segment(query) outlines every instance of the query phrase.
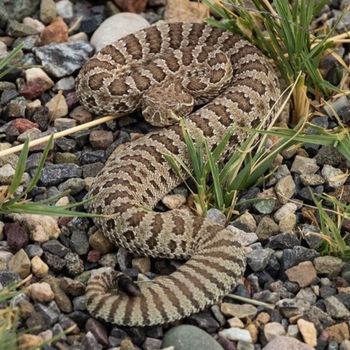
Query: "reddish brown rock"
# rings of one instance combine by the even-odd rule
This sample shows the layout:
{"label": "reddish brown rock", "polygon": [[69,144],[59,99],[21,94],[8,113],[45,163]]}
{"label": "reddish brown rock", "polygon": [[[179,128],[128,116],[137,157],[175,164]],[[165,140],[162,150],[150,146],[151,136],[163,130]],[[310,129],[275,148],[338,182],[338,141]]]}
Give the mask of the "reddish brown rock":
{"label": "reddish brown rock", "polygon": [[132,0],[134,1],[126,0],[114,0],[115,4],[119,7],[120,10],[129,12],[138,13],[139,13],[145,10],[148,0]]}
{"label": "reddish brown rock", "polygon": [[[70,117],[77,121],[79,125],[80,124],[83,124],[92,120],[92,114],[82,106],[76,106],[78,107],[74,108],[70,114]],[[67,102],[68,104],[68,101]]]}
{"label": "reddish brown rock", "polygon": [[344,340],[348,340],[350,337],[349,329],[348,325],[344,322],[331,326],[326,328],[325,331],[328,335],[328,341],[334,341],[338,343],[340,343],[344,341]]}
{"label": "reddish brown rock", "polygon": [[17,118],[11,122],[11,126],[16,129],[17,129],[20,134],[21,134],[30,129],[35,128],[39,128],[38,124],[30,121],[26,119],[22,118]]}
{"label": "reddish brown rock", "polygon": [[41,45],[46,45],[52,43],[60,43],[67,42],[68,40],[68,27],[61,17],[59,17],[56,19],[42,31],[41,35],[40,40]]}
{"label": "reddish brown rock", "polygon": [[90,262],[94,263],[98,261],[101,257],[101,252],[100,252],[96,250],[91,250],[90,252],[89,250],[87,257],[87,261]]}
{"label": "reddish brown rock", "polygon": [[315,280],[317,276],[316,270],[311,262],[307,261],[299,264],[285,271],[286,274],[289,280],[289,281],[298,283],[301,288],[311,285]]}
{"label": "reddish brown rock", "polygon": [[89,136],[89,140],[91,144],[94,149],[105,149],[110,145],[113,143],[113,134],[111,131],[101,130],[92,130]]}
{"label": "reddish brown rock", "polygon": [[11,250],[18,251],[28,245],[28,235],[26,231],[20,224],[16,223],[5,223],[4,228],[4,233],[7,238],[7,242]]}

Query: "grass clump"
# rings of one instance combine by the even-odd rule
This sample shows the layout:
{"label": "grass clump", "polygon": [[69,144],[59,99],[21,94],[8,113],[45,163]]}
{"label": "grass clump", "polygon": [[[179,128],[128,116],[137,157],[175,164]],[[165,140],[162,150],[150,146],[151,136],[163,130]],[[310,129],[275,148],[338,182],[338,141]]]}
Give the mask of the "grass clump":
{"label": "grass clump", "polygon": [[27,139],[21,152],[16,166],[15,173],[9,186],[0,186],[0,214],[5,214],[22,213],[42,215],[59,216],[90,217],[94,217],[97,215],[72,210],[70,210],[87,202],[85,201],[79,202],[63,206],[48,205],[66,194],[65,193],[39,202],[33,202],[27,199],[27,195],[34,189],[40,179],[41,173],[48,155],[53,145],[53,137],[51,137],[43,152],[36,170],[32,178],[27,185],[24,190],[21,190],[21,185],[26,166],[29,150],[29,140]]}
{"label": "grass clump", "polygon": [[[284,81],[289,85],[299,81],[292,95],[292,110],[295,125],[302,118],[308,115],[310,103],[307,93],[311,93],[314,97],[327,96],[338,89],[324,79],[319,68],[321,59],[332,52],[330,48],[343,39],[349,38],[348,34],[331,37],[332,30],[327,29],[319,30],[317,35],[311,32],[312,23],[328,0],[274,0],[270,2],[266,0],[251,0],[254,8],[246,9],[243,0],[202,0],[221,20],[207,19],[208,23],[224,29],[240,33],[246,37],[266,55],[273,59]],[[336,56],[343,66],[347,66],[340,57]],[[297,78],[301,72],[301,79]]]}

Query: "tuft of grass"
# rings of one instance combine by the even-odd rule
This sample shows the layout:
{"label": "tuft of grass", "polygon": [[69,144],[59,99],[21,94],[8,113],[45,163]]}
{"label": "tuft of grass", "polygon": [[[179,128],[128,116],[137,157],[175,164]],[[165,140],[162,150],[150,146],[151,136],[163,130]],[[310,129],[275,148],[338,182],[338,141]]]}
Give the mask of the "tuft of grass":
{"label": "tuft of grass", "polygon": [[[273,59],[282,77],[288,85],[299,81],[293,93],[292,98],[293,121],[296,125],[300,119],[308,115],[310,103],[307,93],[310,93],[317,97],[321,95],[328,96],[333,92],[339,90],[323,78],[319,66],[321,60],[326,54],[333,53],[330,49],[338,40],[340,36],[331,37],[333,30],[324,30],[316,35],[311,32],[311,24],[328,0],[275,0],[271,1],[265,0],[251,0],[255,8],[247,9],[244,5],[244,0],[202,0],[222,21],[207,18],[207,22],[214,26],[235,32],[239,32],[255,45],[267,56]],[[344,67],[347,66],[338,55],[337,58]],[[350,35],[345,35],[344,40],[348,39]],[[301,72],[301,80],[297,78]]]}
{"label": "tuft of grass", "polygon": [[19,65],[21,64],[12,64],[12,63],[17,57],[20,53],[25,43],[21,43],[3,58],[1,59],[0,60],[0,79],[1,79],[14,69],[21,66]]}
{"label": "tuft of grass", "polygon": [[[284,149],[296,142],[293,138],[287,140],[282,139],[271,145],[266,135],[260,137],[259,132],[269,124],[266,129],[271,129],[275,121],[279,116],[297,84],[293,84],[289,89],[288,95],[276,114],[271,118],[278,102],[261,121],[257,129],[250,133],[246,130],[242,130],[249,134],[244,142],[231,154],[227,155],[229,142],[234,132],[239,128],[235,125],[230,128],[216,147],[210,150],[207,140],[198,136],[194,138],[191,136],[185,120],[181,120],[181,125],[184,138],[188,151],[189,159],[187,163],[170,153],[163,155],[177,175],[181,177],[193,196],[198,214],[205,216],[208,209],[214,207],[225,213],[228,221],[236,214],[235,207],[243,203],[239,201],[239,193],[264,180],[264,175],[271,167],[276,156]],[[195,191],[191,187],[188,178],[195,184]],[[281,95],[280,99],[285,97],[287,90]],[[259,201],[264,199],[255,199]]]}
{"label": "tuft of grass", "polygon": [[45,148],[41,157],[37,168],[31,180],[22,192],[20,188],[25,170],[29,151],[29,141],[27,138],[20,154],[13,178],[10,185],[0,187],[0,214],[6,214],[21,213],[56,216],[83,217],[94,217],[97,215],[88,213],[76,211],[71,209],[86,203],[87,200],[63,206],[48,205],[66,194],[64,193],[59,196],[55,196],[46,200],[37,202],[33,202],[27,199],[27,195],[34,189],[40,179],[41,173],[48,155],[53,146],[53,137],[52,135]]}
{"label": "tuft of grass", "polygon": [[[342,235],[342,227],[345,219],[350,220],[350,206],[329,195],[323,195],[318,198],[310,191],[318,211],[319,222],[319,226],[321,233],[322,241],[319,248],[322,254],[336,256],[344,260],[350,260],[350,247],[347,242],[347,235]],[[328,204],[326,208],[323,204],[324,200]],[[328,209],[330,205],[331,209]]]}

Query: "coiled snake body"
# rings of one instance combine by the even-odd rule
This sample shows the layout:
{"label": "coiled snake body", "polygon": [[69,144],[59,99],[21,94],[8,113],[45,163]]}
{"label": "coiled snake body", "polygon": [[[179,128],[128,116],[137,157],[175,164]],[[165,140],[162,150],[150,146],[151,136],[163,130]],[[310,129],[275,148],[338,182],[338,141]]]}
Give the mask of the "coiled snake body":
{"label": "coiled snake body", "polygon": [[[179,115],[188,115],[187,126],[192,137],[205,137],[210,147],[216,146],[231,125],[255,127],[267,113],[278,97],[279,91],[277,80],[265,57],[253,46],[237,35],[204,24],[172,23],[153,26],[130,35],[101,50],[84,65],[77,79],[77,93],[83,105],[97,114],[115,113],[122,116],[136,109],[142,109],[145,119],[155,126],[168,126],[119,147],[114,151],[93,184],[90,193],[94,199],[91,205],[91,212],[112,215],[106,218],[99,217],[94,222],[112,242],[138,255],[189,260],[169,276],[160,276],[150,282],[138,283],[139,292],[133,297],[118,287],[117,281],[122,273],[106,272],[91,278],[87,287],[87,309],[96,317],[118,324],[132,326],[143,326],[167,323],[190,315],[216,302],[223,296],[228,293],[242,275],[245,267],[244,250],[231,231],[206,219],[193,215],[187,210],[178,209],[165,212],[151,211],[159,200],[182,182],[175,174],[162,155],[169,153],[174,154],[190,167],[181,127],[175,124]],[[247,135],[240,127],[230,140],[230,150],[245,141]],[[193,113],[193,106],[208,103]]]}

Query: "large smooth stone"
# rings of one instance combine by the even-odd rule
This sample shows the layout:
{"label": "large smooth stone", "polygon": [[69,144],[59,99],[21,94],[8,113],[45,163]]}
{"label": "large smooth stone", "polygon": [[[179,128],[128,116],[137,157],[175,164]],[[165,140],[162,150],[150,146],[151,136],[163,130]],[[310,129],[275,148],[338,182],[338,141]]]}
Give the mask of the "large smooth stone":
{"label": "large smooth stone", "polygon": [[163,339],[162,347],[165,348],[172,346],[177,350],[192,350],[196,349],[205,350],[223,350],[222,346],[210,336],[210,335],[199,328],[191,325],[181,325],[173,328],[168,331],[165,335]]}
{"label": "large smooth stone", "polygon": [[133,33],[150,25],[148,21],[141,16],[136,14],[127,12],[123,12],[114,15],[106,19],[99,27],[94,33],[91,38],[90,42],[95,48],[97,52],[107,45],[114,42],[127,35]]}

